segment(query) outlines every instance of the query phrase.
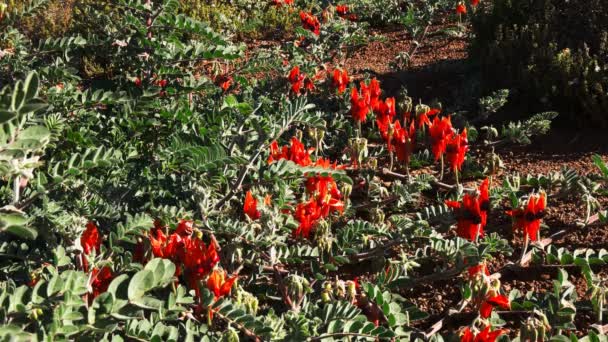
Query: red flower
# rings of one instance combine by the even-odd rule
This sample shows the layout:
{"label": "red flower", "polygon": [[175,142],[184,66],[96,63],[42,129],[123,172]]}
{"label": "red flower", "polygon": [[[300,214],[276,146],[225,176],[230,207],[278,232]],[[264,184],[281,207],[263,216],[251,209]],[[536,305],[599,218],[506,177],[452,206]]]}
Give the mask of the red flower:
{"label": "red flower", "polygon": [[305,149],[304,145],[295,137],[292,137],[290,146],[284,146],[281,148],[279,148],[278,143],[274,140],[270,145],[270,154],[268,160],[268,164],[278,160],[285,159],[290,160],[297,164],[301,166],[309,166],[312,162],[310,157],[310,153],[315,149]]}
{"label": "red flower", "polygon": [[170,235],[168,239],[161,229],[155,229],[150,232],[149,238],[152,250],[152,254],[156,257],[169,259],[175,262],[179,261],[182,252],[183,246],[183,239],[179,234],[175,233]]}
{"label": "red flower", "polygon": [[168,82],[167,80],[163,79],[156,81],[156,85],[163,88],[167,86]]}
{"label": "red flower", "polygon": [[232,286],[238,278],[236,275],[227,279],[225,270],[215,269],[209,276],[207,280],[207,288],[215,294],[215,300],[219,299],[220,297],[227,296],[230,294]]}
{"label": "red flower", "polygon": [[301,89],[302,89],[305,77],[305,75],[300,73],[300,69],[298,66],[294,66],[296,67],[293,67],[289,74],[288,79],[291,84],[291,90],[296,94],[300,94]]}
{"label": "red flower", "polygon": [[462,202],[450,201],[446,201],[446,205],[454,210],[458,221],[457,228],[457,235],[464,238],[474,241],[478,235],[483,238],[484,232],[483,230],[487,222],[487,214],[490,208],[489,193],[489,180],[485,179],[480,186],[478,190],[478,194],[465,194],[463,198]]}
{"label": "red flower", "polygon": [[303,91],[301,90],[312,91],[315,87],[313,81],[304,74],[300,72],[300,67],[296,66],[292,68],[289,74],[288,79],[291,84],[291,91],[298,95]]}
{"label": "red flower", "polygon": [[193,231],[193,224],[194,224],[192,220],[188,220],[182,219],[178,224],[177,228],[176,229],[176,234],[177,234],[183,237],[192,235]]}
{"label": "red flower", "polygon": [[215,80],[215,84],[218,85],[225,93],[231,87],[233,83],[233,79],[231,76],[227,75],[219,75]]}
{"label": "red flower", "polygon": [[506,212],[507,214],[513,218],[513,230],[523,230],[525,235],[532,241],[536,241],[538,238],[541,220],[544,215],[546,207],[546,196],[545,192],[541,192],[537,194],[530,195],[526,207],[522,209],[520,208]]}
{"label": "red flower", "polygon": [[486,328],[477,334],[474,334],[468,327],[464,329],[460,338],[460,342],[495,342],[498,337],[504,333],[505,331],[501,329],[490,332],[490,326],[487,326]]}
{"label": "red flower", "polygon": [[259,219],[261,215],[259,210],[257,210],[257,201],[253,196],[251,192],[252,191],[247,191],[244,203],[243,211],[250,219],[255,220]]}
{"label": "red flower", "polygon": [[510,303],[508,297],[501,295],[489,295],[481,305],[480,310],[480,316],[483,318],[489,318],[494,307],[499,307],[503,309],[510,309]]}
{"label": "red flower", "polygon": [[472,194],[466,193],[461,202],[453,201],[446,201],[447,206],[454,210],[458,222],[457,225],[457,236],[467,239],[474,242],[478,236],[483,237],[484,233],[482,221],[482,215],[480,203],[480,197]]}
{"label": "red flower", "polygon": [[466,128],[459,134],[453,134],[449,136],[446,142],[446,152],[447,162],[450,168],[454,171],[460,171],[464,162],[466,154],[468,150],[468,144]]}
{"label": "red flower", "polygon": [[315,35],[319,35],[320,31],[320,23],[317,17],[316,17],[310,13],[304,12],[305,11],[300,11],[300,17],[303,27],[308,30],[314,33]]}
{"label": "red flower", "polygon": [[351,91],[351,114],[354,120],[361,122],[365,122],[367,115],[369,111],[370,101],[370,94],[362,85],[361,96],[357,90],[354,86]]}
{"label": "red flower", "polygon": [[399,120],[395,122],[394,129],[394,137],[393,137],[397,160],[398,160],[405,164],[409,164],[411,154],[412,154],[414,146],[415,132],[415,126],[412,120],[408,131],[405,127],[401,128]]}
{"label": "red flower", "polygon": [[348,84],[350,80],[347,71],[343,69],[337,68],[335,68],[333,72],[332,81],[332,86],[336,88],[337,88],[339,94],[341,94],[345,91]]}
{"label": "red flower", "polygon": [[99,234],[97,226],[92,222],[88,222],[85,230],[82,234],[80,241],[81,246],[83,249],[84,254],[88,255],[94,250],[99,254],[101,244],[101,240]]}
{"label": "red flower", "polygon": [[417,119],[418,123],[418,127],[421,128],[425,125],[429,127],[431,126],[431,122],[429,118],[430,117],[434,116],[440,113],[440,109],[430,109],[430,110],[426,112],[419,115]]}
{"label": "red flower", "polygon": [[100,294],[106,292],[113,278],[113,274],[109,266],[105,266],[100,270],[94,267],[91,271],[91,274],[89,279],[89,283],[91,290],[92,295],[90,298],[91,301],[95,298]]}
{"label": "red flower", "polygon": [[450,117],[448,116],[441,119],[437,115],[429,128],[429,134],[431,142],[431,149],[434,156],[436,161],[445,153],[447,141],[448,136],[452,134],[452,126]]}
{"label": "red flower", "polygon": [[134,83],[136,87],[140,87],[141,89],[142,83],[142,82],[140,78],[138,77],[137,76],[134,80]]}
{"label": "red flower", "polygon": [[308,91],[313,91],[315,88],[313,81],[309,78],[307,76],[304,81],[304,89]]}
{"label": "red flower", "polygon": [[385,101],[380,101],[382,100],[377,101],[376,109],[377,119],[379,119],[383,121],[385,121],[384,117],[388,117],[389,121],[392,121],[393,117],[396,115],[395,100],[393,97],[390,97],[385,99]]}
{"label": "red flower", "polygon": [[470,0],[470,2],[471,6],[475,7],[479,4],[480,0]]}
{"label": "red flower", "polygon": [[[382,92],[379,81],[375,78],[374,78],[370,81],[369,86],[369,93],[370,99],[369,101],[370,105],[374,111],[378,110],[379,103],[380,101],[380,97]],[[363,88],[363,83],[362,85],[362,90]]]}
{"label": "red flower", "polygon": [[220,259],[214,243],[210,243],[208,247],[201,239],[196,237],[190,238],[184,239],[184,250],[182,260],[185,270],[186,277],[190,288],[194,289],[198,297],[200,291],[198,285],[200,280],[208,274],[210,273],[214,266],[218,263]]}
{"label": "red flower", "polygon": [[468,273],[469,278],[473,278],[477,276],[479,274],[483,274],[487,276],[491,275],[490,274],[486,264],[482,263],[475,266],[469,267],[467,271]]}
{"label": "red flower", "polygon": [[466,6],[462,3],[459,3],[456,8],[456,13],[459,14],[466,14],[467,12]]}
{"label": "red flower", "polygon": [[336,12],[338,15],[339,16],[343,18],[347,15],[349,9],[347,5],[337,5],[336,8]]}
{"label": "red flower", "polygon": [[487,177],[481,184],[478,190],[479,194],[479,199],[481,214],[481,224],[485,227],[487,223],[487,219],[488,213],[491,207],[489,195],[489,180]]}
{"label": "red flower", "polygon": [[317,221],[317,220],[321,218],[321,209],[315,199],[312,198],[308,201],[297,205],[294,215],[294,218],[300,222],[300,224],[294,232],[294,237],[302,237],[307,239],[310,238],[312,229]]}

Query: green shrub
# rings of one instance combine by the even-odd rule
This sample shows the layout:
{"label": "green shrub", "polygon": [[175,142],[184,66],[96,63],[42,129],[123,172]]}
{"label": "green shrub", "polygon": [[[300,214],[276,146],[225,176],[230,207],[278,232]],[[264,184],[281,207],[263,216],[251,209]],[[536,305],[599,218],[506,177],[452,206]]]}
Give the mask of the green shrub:
{"label": "green shrub", "polygon": [[583,125],[590,124],[607,126],[608,94],[608,2],[601,0],[497,0],[484,11],[480,11],[473,17],[473,29],[476,35],[471,52],[480,62],[483,86],[489,90],[504,87],[517,88],[521,100],[535,107],[551,108],[564,112],[563,116]]}
{"label": "green shrub", "polygon": [[263,1],[241,0],[234,1],[220,0],[180,0],[180,11],[189,16],[198,20],[209,23],[214,29],[230,31],[242,36],[250,38],[258,38],[272,32],[292,32],[294,28],[294,23],[299,22],[293,19],[298,15],[293,8],[279,8],[270,4],[270,1]]}

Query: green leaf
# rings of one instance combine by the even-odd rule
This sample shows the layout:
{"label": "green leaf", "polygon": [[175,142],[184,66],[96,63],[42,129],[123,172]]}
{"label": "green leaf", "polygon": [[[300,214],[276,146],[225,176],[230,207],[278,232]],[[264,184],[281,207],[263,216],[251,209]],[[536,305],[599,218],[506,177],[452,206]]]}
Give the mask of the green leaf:
{"label": "green leaf", "polygon": [[34,113],[41,110],[46,108],[48,105],[40,100],[38,100],[34,99],[27,102],[22,105],[18,110],[20,115],[24,115],[30,113]]}
{"label": "green leaf", "polygon": [[154,273],[148,269],[144,269],[136,273],[131,280],[129,284],[128,293],[128,298],[130,301],[134,301],[143,297],[146,292],[154,287]]}
{"label": "green leaf", "polygon": [[608,167],[601,157],[601,156],[596,154],[592,156],[592,159],[594,163],[600,170],[604,178],[608,178]]}
{"label": "green leaf", "polygon": [[0,124],[3,124],[7,122],[12,120],[17,117],[17,113],[12,111],[0,109]]}
{"label": "green leaf", "polygon": [[175,273],[176,268],[174,264],[169,260],[161,258],[155,258],[146,264],[145,269],[153,272],[154,278],[154,286],[162,286],[168,284],[172,280]]}
{"label": "green leaf", "polygon": [[32,228],[31,228],[24,226],[9,226],[11,227],[4,228],[3,231],[10,233],[19,237],[23,239],[32,240],[36,239],[37,237],[37,231]]}
{"label": "green leaf", "polygon": [[0,213],[0,231],[7,232],[13,234],[21,238],[31,240],[36,239],[37,235],[37,231],[32,228],[27,227],[28,220],[26,216],[22,214],[18,213]]}
{"label": "green leaf", "polygon": [[37,73],[35,72],[31,72],[27,77],[24,84],[25,99],[28,100],[34,98],[38,95],[39,83],[39,78]]}

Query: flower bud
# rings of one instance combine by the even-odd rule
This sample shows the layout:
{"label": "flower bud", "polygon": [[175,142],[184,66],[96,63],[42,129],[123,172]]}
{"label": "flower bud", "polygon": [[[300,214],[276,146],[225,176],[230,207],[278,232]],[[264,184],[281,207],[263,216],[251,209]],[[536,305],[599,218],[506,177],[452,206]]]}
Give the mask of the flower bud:
{"label": "flower bud", "polygon": [[335,293],[336,297],[341,298],[345,298],[346,294],[346,286],[345,282],[341,280],[337,280],[336,283],[336,288]]}
{"label": "flower bud", "polygon": [[236,294],[236,301],[242,305],[247,313],[256,316],[259,306],[259,302],[256,296],[246,291],[239,287],[239,288]]}
{"label": "flower bud", "polygon": [[341,184],[341,192],[344,198],[348,199],[350,196],[352,192],[352,185],[344,182],[344,183]]}
{"label": "flower bud", "polygon": [[372,222],[377,224],[381,224],[384,222],[385,218],[385,214],[383,210],[377,207],[373,209],[372,208],[371,214]]}
{"label": "flower bud", "polygon": [[292,274],[287,277],[286,281],[288,293],[289,297],[295,302],[299,302],[306,293],[310,292],[310,285],[307,279],[297,275]]}
{"label": "flower bud", "polygon": [[378,165],[378,162],[376,158],[371,158],[370,161],[370,167],[373,169],[377,169]]}
{"label": "flower bud", "polygon": [[321,295],[321,298],[324,303],[328,303],[332,300],[331,299],[330,295],[328,291],[323,291]]}
{"label": "flower bud", "polygon": [[330,252],[333,241],[331,234],[331,230],[329,222],[323,219],[318,221],[316,228],[316,232],[315,234],[318,248],[322,251]]}
{"label": "flower bud", "polygon": [[354,281],[350,280],[348,281],[346,281],[347,291],[347,298],[352,300],[356,298],[357,293],[356,284]]}

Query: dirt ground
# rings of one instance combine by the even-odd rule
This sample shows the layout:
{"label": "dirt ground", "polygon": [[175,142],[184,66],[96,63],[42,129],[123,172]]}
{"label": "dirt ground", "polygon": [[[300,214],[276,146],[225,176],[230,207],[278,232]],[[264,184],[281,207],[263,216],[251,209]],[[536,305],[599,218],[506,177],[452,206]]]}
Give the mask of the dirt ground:
{"label": "dirt ground", "polygon": [[[415,102],[419,99],[424,103],[436,100],[446,104],[453,103],[455,107],[470,106],[470,103],[461,102],[460,98],[467,94],[467,85],[476,81],[467,79],[472,73],[467,60],[467,40],[443,34],[451,25],[439,23],[430,28],[427,38],[412,59],[409,67],[400,71],[391,70],[389,65],[401,51],[411,51],[410,40],[406,32],[401,31],[375,32],[385,38],[358,49],[346,62],[351,76],[360,77],[367,75],[378,78],[388,96],[395,96],[404,86]],[[536,137],[531,145],[523,146],[505,146],[496,150],[505,165],[503,174],[537,175],[558,172],[567,167],[582,175],[588,175],[599,171],[590,158],[596,153],[608,161],[608,137],[596,132],[574,132],[557,124],[546,136]],[[542,231],[545,236],[566,228],[567,233],[552,243],[556,246],[570,249],[589,248],[597,250],[608,247],[608,231],[606,225],[598,224],[582,227],[575,225],[585,217],[585,207],[580,198],[550,198],[544,222],[549,228]],[[427,330],[435,322],[446,315],[449,309],[458,305],[461,297],[458,287],[452,286],[450,281],[442,280],[417,286],[400,293],[406,298],[428,313],[430,317],[414,324],[421,330]],[[536,268],[532,266],[526,272],[508,273],[503,274],[502,283],[506,293],[515,288],[523,293],[530,291],[541,293],[553,290],[553,281],[557,273],[557,268]],[[576,286],[579,301],[588,299],[586,282],[577,269],[568,269],[570,279]],[[487,231],[500,231],[502,236],[509,236],[511,227],[508,217],[502,215],[489,221]],[[511,257],[494,260],[490,267],[490,273],[499,270],[507,263],[518,260],[522,242],[517,237],[513,243],[516,250]],[[577,334],[584,335],[594,319],[592,313],[580,312],[576,316]],[[456,329],[462,324],[469,324],[471,316],[468,321],[452,320],[444,325],[444,330]],[[518,330],[517,323],[526,318],[509,317],[507,328]],[[608,205],[608,197],[597,196],[603,206]],[[597,274],[605,279],[608,274],[604,268]],[[448,105],[443,108],[449,110],[452,106]]]}

